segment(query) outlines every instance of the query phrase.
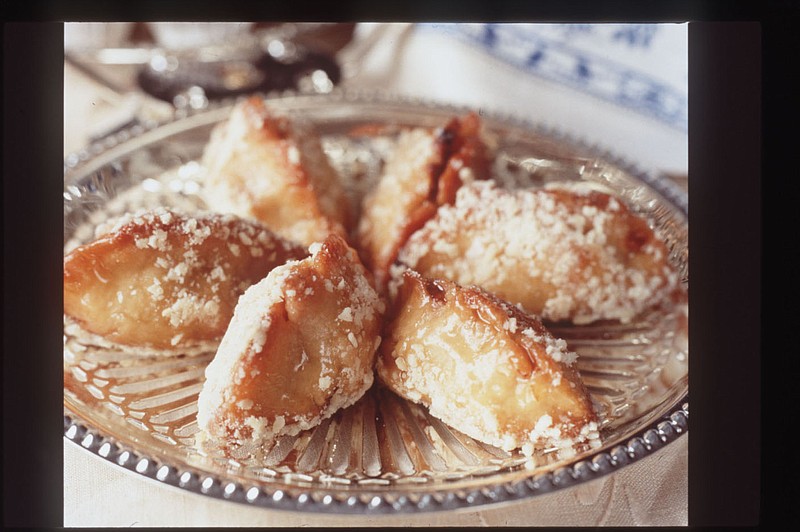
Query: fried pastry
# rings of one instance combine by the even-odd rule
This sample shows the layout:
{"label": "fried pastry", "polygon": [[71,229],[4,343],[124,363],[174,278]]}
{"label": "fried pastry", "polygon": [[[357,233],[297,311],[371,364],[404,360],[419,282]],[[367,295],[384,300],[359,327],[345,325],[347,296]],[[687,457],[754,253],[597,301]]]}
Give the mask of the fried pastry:
{"label": "fried pastry", "polygon": [[448,279],[463,285],[477,285],[549,321],[566,321],[583,324],[599,320],[629,321],[646,309],[667,299],[675,289],[678,278],[668,259],[668,250],[644,219],[631,212],[622,201],[600,191],[563,188],[505,190],[490,182],[477,182],[460,188],[454,205],[442,207],[432,219],[410,237],[398,254],[398,261],[428,277]]}
{"label": "fried pastry", "polygon": [[477,115],[472,113],[462,118],[453,118],[443,129],[415,128],[401,132],[394,149],[387,159],[383,172],[376,186],[364,199],[357,232],[357,240],[364,263],[373,272],[378,286],[382,288],[398,250],[409,236],[433,216],[440,205],[452,203],[459,187],[464,183],[487,178],[490,171],[490,151],[481,136],[481,125]]}
{"label": "fried pastry", "polygon": [[229,327],[214,358],[207,368],[205,381],[198,403],[199,442],[201,446],[223,449],[237,456],[250,454],[269,447],[276,437],[295,434],[318,425],[322,420],[359,399],[372,384],[374,356],[379,343],[383,304],[369,282],[364,268],[354,250],[338,235],[330,235],[324,243],[311,245],[312,256],[302,261],[292,261],[273,270],[265,279],[249,288],[241,298]]}
{"label": "fried pastry", "polygon": [[428,407],[430,414],[465,434],[485,443],[507,450],[520,449],[529,456],[536,449],[556,448],[561,457],[569,456],[580,443],[598,444],[597,418],[575,365],[576,354],[568,350],[564,340],[554,338],[536,318],[476,287],[462,287],[450,281],[427,279],[412,270],[405,270],[401,277],[397,295],[387,317],[387,324],[376,365],[378,378],[400,396]]}
{"label": "fried pastry", "polygon": [[216,345],[224,334],[238,298],[247,287],[265,277],[271,269],[291,259],[299,259],[309,255],[305,248],[285,241],[257,223],[244,220],[232,215],[208,214],[191,217],[161,208],[149,212],[125,216],[94,241],[73,250],[64,258],[64,314],[84,330],[115,344],[169,351],[203,345]]}
{"label": "fried pastry", "polygon": [[350,225],[351,206],[336,172],[323,151],[319,137],[309,125],[278,114],[269,109],[261,98],[250,97],[235,106],[228,121],[214,129],[203,156],[203,164],[208,169],[203,195],[211,209],[256,219],[281,236],[307,246],[314,242],[321,241],[331,232],[347,236]]}

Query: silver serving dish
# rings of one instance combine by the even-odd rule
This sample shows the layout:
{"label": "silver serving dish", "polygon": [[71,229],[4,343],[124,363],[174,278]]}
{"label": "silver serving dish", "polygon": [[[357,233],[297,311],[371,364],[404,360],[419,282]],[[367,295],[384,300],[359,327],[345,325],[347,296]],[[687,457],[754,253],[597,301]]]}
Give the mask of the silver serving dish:
{"label": "silver serving dish", "polygon": [[[379,514],[447,510],[513,501],[558,490],[606,475],[659,450],[688,430],[688,315],[685,301],[670,309],[650,312],[629,325],[609,324],[553,328],[579,356],[578,367],[600,413],[602,446],[560,462],[547,453],[532,460],[476,442],[432,417],[423,409],[376,385],[362,400],[311,430],[279,441],[262,464],[203,455],[194,448],[196,400],[204,379],[204,368],[214,354],[165,358],[138,357],[79,342],[64,328],[64,436],[115,465],[162,483],[218,498],[261,507],[319,512]],[[225,102],[198,113],[179,112],[166,124],[140,124],[68,157],[65,163],[64,212],[65,250],[92,239],[94,226],[135,207],[169,205],[191,210],[204,208],[198,192],[202,186],[202,166],[197,162],[214,126],[227,118],[232,102]],[[483,115],[484,127],[498,144],[497,176],[509,186],[540,184],[555,180],[582,180],[615,192],[646,218],[667,243],[688,293],[688,201],[684,192],[664,177],[641,171],[591,146],[510,117]],[[437,126],[466,109],[372,93],[336,92],[330,95],[271,95],[271,104],[314,123],[322,136],[324,147],[355,201],[373,184],[392,139],[391,126],[414,125]],[[352,134],[363,125],[389,126],[372,135]]]}

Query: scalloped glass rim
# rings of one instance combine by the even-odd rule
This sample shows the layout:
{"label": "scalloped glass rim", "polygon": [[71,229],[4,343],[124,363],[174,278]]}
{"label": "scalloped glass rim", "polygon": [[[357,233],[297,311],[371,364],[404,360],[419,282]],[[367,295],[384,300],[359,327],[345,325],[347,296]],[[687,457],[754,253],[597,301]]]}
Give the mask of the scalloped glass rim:
{"label": "scalloped glass rim", "polygon": [[[251,505],[280,509],[342,513],[393,513],[448,510],[513,501],[546,493],[605,475],[655,452],[688,430],[688,385],[687,381],[665,398],[664,403],[644,412],[630,433],[620,428],[616,437],[605,441],[600,449],[577,457],[572,462],[533,471],[517,470],[480,478],[474,476],[467,482],[441,483],[434,486],[396,488],[313,484],[255,483],[234,474],[222,475],[174,458],[165,453],[146,454],[136,450],[136,442],[122,442],[102,429],[102,420],[86,414],[65,395],[65,437],[117,465],[162,483],[201,494]],[[311,115],[323,135],[327,125],[361,121],[348,106],[369,109],[369,118],[396,121],[408,113],[414,124],[434,126],[455,113],[464,113],[467,108],[373,92],[337,91],[330,95],[267,95],[272,101],[291,111]],[[142,147],[157,144],[177,133],[214,124],[225,118],[233,101],[225,101],[200,112],[176,112],[174,119],[162,124],[140,124],[67,157],[65,161],[65,198],[69,187]],[[662,200],[688,217],[688,198],[679,187],[662,176],[641,171],[631,164],[600,149],[554,131],[511,117],[481,113],[486,123],[508,135],[535,135],[548,144],[555,157],[576,155],[610,164],[648,186]],[[65,220],[69,209],[65,202]]]}

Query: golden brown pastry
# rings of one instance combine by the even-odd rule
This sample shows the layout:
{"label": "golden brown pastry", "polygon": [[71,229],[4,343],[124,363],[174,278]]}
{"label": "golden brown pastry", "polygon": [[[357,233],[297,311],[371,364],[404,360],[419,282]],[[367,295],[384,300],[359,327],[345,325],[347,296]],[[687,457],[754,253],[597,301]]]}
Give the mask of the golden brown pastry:
{"label": "golden brown pastry", "polygon": [[456,429],[480,441],[508,450],[521,448],[528,455],[535,449],[556,448],[562,457],[569,456],[580,443],[596,444],[598,439],[596,414],[575,366],[576,355],[568,350],[565,341],[552,337],[539,320],[476,287],[462,287],[450,281],[426,279],[412,270],[406,270],[402,275],[396,299],[391,309],[376,365],[378,376],[389,388],[404,398],[427,406],[431,414]]}
{"label": "golden brown pastry", "polygon": [[308,255],[306,249],[281,239],[259,224],[230,215],[208,214],[191,217],[164,209],[125,216],[94,241],[73,250],[64,258],[64,314],[83,329],[116,344],[166,350],[172,350],[217,343],[225,332],[238,298],[247,287],[263,278],[274,267]]}
{"label": "golden brown pastry", "polygon": [[565,188],[505,190],[490,182],[476,182],[459,189],[454,205],[443,206],[425,226],[411,236],[398,254],[398,261],[428,277],[449,279],[463,285],[477,285],[546,320],[569,321],[579,324],[606,319],[627,322],[647,308],[666,299],[677,286],[677,276],[668,259],[668,250],[644,220],[630,211],[623,202],[606,193]]}
{"label": "golden brown pastry", "polygon": [[338,410],[357,401],[372,384],[374,356],[379,343],[383,304],[367,279],[366,272],[355,251],[338,235],[331,235],[324,243],[311,246],[312,256],[302,261],[293,261],[275,269],[262,281],[249,288],[241,298],[229,327],[213,360],[206,369],[206,380],[198,402],[198,424],[201,430],[200,443],[213,448],[222,448],[235,455],[248,455],[268,447],[278,435],[292,435],[315,426]]}
{"label": "golden brown pastry", "polygon": [[346,237],[351,222],[350,217],[351,206],[336,172],[325,155],[318,135],[307,125],[271,111],[260,97],[251,97],[235,106],[228,121],[215,128],[203,156],[203,163],[208,171],[204,191],[206,201],[212,209],[258,220],[280,236],[307,246],[314,242],[321,241],[332,231]]}
{"label": "golden brown pastry", "polygon": [[358,245],[365,264],[373,272],[378,286],[383,287],[388,275],[388,270],[395,259],[399,248],[411,234],[433,216],[440,205],[452,203],[459,187],[464,183],[489,177],[490,151],[481,137],[481,124],[477,115],[472,113],[462,118],[454,118],[442,129],[417,128],[401,132],[376,186],[364,199],[357,234]]}

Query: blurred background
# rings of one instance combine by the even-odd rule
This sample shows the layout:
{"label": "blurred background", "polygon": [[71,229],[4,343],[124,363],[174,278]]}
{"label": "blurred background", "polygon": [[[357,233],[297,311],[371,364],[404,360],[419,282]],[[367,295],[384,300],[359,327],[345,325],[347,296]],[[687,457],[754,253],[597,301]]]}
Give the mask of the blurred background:
{"label": "blurred background", "polygon": [[354,23],[146,23],[66,23],[65,32],[65,154],[81,149],[88,143],[136,121],[161,120],[178,107],[203,108],[211,100],[247,93],[293,90],[326,94],[337,87],[372,89],[514,116],[597,145],[645,169],[667,173],[685,186],[688,162],[688,24]]}

